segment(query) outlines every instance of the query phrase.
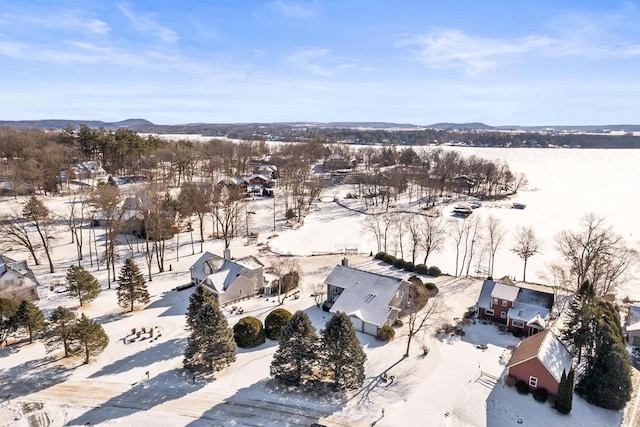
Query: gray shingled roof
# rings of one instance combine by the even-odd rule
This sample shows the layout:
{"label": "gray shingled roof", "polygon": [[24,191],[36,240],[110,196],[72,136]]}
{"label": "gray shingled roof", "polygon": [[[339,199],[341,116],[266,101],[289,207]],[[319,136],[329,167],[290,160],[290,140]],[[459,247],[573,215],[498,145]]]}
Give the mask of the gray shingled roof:
{"label": "gray shingled roof", "polygon": [[330,311],[334,313],[340,311],[355,316],[364,321],[381,327],[389,317],[394,308],[389,307],[390,302],[395,294],[399,291],[404,281],[400,278],[382,275],[344,266],[338,264],[325,280],[325,284],[340,287],[344,290],[332,307]]}

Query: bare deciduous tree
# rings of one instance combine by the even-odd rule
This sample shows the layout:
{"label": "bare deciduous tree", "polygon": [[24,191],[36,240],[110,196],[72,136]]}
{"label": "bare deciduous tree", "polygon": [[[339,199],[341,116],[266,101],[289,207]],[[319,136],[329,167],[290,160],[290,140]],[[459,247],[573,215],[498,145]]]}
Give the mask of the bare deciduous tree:
{"label": "bare deciduous tree", "polygon": [[32,223],[41,239],[43,248],[49,264],[49,270],[51,274],[55,272],[51,256],[50,244],[49,239],[53,237],[51,234],[49,219],[50,212],[49,211],[42,201],[34,196],[33,196],[24,203],[22,212],[25,218],[29,220]]}
{"label": "bare deciduous tree", "polygon": [[30,226],[28,222],[23,219],[17,212],[10,212],[0,216],[0,244],[6,251],[14,245],[25,248],[31,255],[36,265],[40,265],[40,261],[37,255],[37,251],[41,248],[41,244],[32,239]]}
{"label": "bare deciduous tree", "polygon": [[624,239],[609,226],[605,225],[604,219],[592,213],[583,216],[580,231],[563,230],[555,237],[556,245],[564,260],[564,276],[569,279],[569,285],[574,290],[587,280],[593,285],[599,296],[614,292],[619,284],[625,280],[627,271],[637,259],[637,253],[626,245]]}
{"label": "bare deciduous tree", "polygon": [[426,265],[430,255],[439,251],[441,248],[445,238],[445,228],[442,219],[428,216],[427,215],[421,225],[422,237],[421,246],[425,254],[423,263]]}
{"label": "bare deciduous tree", "polygon": [[415,336],[430,326],[441,320],[444,310],[444,305],[441,297],[437,296],[430,296],[424,285],[421,281],[411,282],[409,288],[409,292],[407,312],[407,344],[404,356],[408,357],[412,341]]}
{"label": "bare deciduous tree", "polygon": [[533,227],[519,227],[515,235],[515,243],[512,250],[515,253],[524,261],[523,274],[523,282],[526,282],[526,271],[528,259],[540,252],[540,243],[532,228]]}
{"label": "bare deciduous tree", "polygon": [[493,277],[494,272],[495,260],[498,249],[505,237],[506,231],[502,225],[500,220],[492,215],[490,215],[487,219],[486,223],[487,237],[489,252],[488,275]]}

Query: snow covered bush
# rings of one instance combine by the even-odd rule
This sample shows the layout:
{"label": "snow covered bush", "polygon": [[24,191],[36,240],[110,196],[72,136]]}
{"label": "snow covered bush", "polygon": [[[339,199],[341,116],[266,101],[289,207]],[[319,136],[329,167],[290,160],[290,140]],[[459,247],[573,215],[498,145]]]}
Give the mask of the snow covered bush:
{"label": "snow covered bush", "polygon": [[383,325],[383,327],[379,330],[377,336],[375,337],[379,340],[384,341],[388,341],[394,338],[395,334],[395,331],[391,326],[387,325]]}
{"label": "snow covered bush", "polygon": [[265,342],[265,330],[260,320],[254,317],[248,316],[239,320],[237,324],[233,328],[234,338],[238,347],[245,348],[255,347]]}

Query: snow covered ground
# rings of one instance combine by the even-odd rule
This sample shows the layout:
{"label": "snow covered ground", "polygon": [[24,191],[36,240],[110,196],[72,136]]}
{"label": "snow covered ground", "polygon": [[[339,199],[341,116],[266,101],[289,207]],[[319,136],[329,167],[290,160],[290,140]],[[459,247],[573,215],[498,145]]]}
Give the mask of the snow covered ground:
{"label": "snow covered ground", "polygon": [[[42,343],[0,348],[0,425],[47,425],[262,426],[307,426],[314,422],[330,426],[620,426],[623,413],[598,409],[575,397],[572,414],[562,417],[547,404],[541,404],[490,378],[501,376],[517,339],[490,325],[474,324],[465,327],[466,336],[436,338],[431,331],[413,341],[409,357],[403,357],[407,341],[401,328],[393,341],[385,344],[368,335],[357,333],[367,355],[365,384],[362,389],[342,395],[302,394],[290,392],[269,379],[269,364],[278,344],[270,340],[256,348],[239,350],[236,363],[212,377],[194,377],[180,368],[186,337],[184,315],[191,290],[175,291],[175,287],[189,282],[188,268],[199,256],[199,243],[193,253],[188,233],[181,234],[178,261],[173,240],[168,258],[172,270],[154,276],[148,287],[153,299],[145,308],[129,313],[117,307],[115,289],[104,289],[99,298],[77,311],[100,321],[111,340],[106,350],[86,366],[78,359],[63,360],[59,351],[47,353]],[[341,259],[342,255],[311,256],[321,252],[337,252],[356,245],[361,255],[349,255],[349,265],[393,275],[407,275],[366,256],[375,249],[373,239],[362,230],[363,215],[328,201],[314,203],[313,211],[298,230],[288,230],[279,222],[274,233],[270,200],[255,201],[256,214],[249,227],[260,233],[259,245],[247,245],[240,238],[231,243],[233,257],[255,254],[267,265],[278,262],[278,256],[264,249],[267,243],[274,252],[298,255],[303,272],[300,299],[287,299],[283,307],[291,311],[306,310],[318,330],[323,327],[329,315],[317,307],[311,294]],[[533,225],[547,243],[559,227],[575,227],[585,207],[605,216],[614,209],[598,202],[592,188],[583,190],[582,195],[593,194],[588,203],[572,211],[566,206],[549,207],[549,199],[561,201],[548,177],[563,160],[569,169],[568,159],[553,160],[550,155],[551,168],[529,178],[531,187],[540,189],[521,193],[516,199],[528,205],[525,210],[508,209],[509,202],[482,205],[473,215],[493,214],[501,218],[508,229],[519,224]],[[437,284],[447,309],[443,320],[452,323],[476,302],[481,286],[480,279],[442,277],[431,280]],[[61,231],[55,241],[56,274],[49,274],[43,265],[35,270],[45,284],[64,279],[67,267],[75,262],[75,247],[69,243],[69,234]],[[263,319],[278,304],[274,299],[256,298],[236,304],[247,314]],[[497,276],[507,274],[520,278],[521,261],[509,252],[507,243],[496,263]],[[52,293],[39,304],[45,313],[61,304],[76,309],[77,303],[65,294]],[[154,328],[154,338],[125,343],[133,328]],[[445,250],[429,262],[449,271],[454,269],[450,250]],[[554,253],[550,245],[529,270],[534,278]],[[637,225],[627,223],[624,219],[611,223],[619,233],[638,235]],[[47,199],[50,209],[64,214],[66,200]],[[204,250],[221,253],[222,242],[207,240]],[[106,288],[106,272],[89,267]],[[231,326],[241,317],[225,308]],[[340,199],[348,186],[327,193]],[[382,372],[395,376],[393,383],[381,381]],[[143,268],[142,254],[135,254],[138,263]],[[424,357],[422,346],[427,345],[431,351]],[[13,257],[25,259],[26,255],[10,252]],[[536,150],[551,153],[571,150]],[[16,202],[7,198],[2,207]],[[484,351],[476,347],[480,343],[488,346]],[[399,200],[398,209],[409,201]],[[565,196],[571,204],[575,196]],[[121,257],[130,255],[122,248]],[[512,170],[522,170],[510,163]]]}

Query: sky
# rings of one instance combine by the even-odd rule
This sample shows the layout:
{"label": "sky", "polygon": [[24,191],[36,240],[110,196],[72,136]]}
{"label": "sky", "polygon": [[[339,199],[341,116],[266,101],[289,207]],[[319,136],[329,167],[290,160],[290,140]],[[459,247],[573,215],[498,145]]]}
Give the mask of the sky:
{"label": "sky", "polygon": [[262,122],[378,121],[424,125],[442,122],[482,122],[492,125],[592,125],[640,123],[640,9],[634,2],[581,0],[489,1],[281,0],[140,1],[76,0],[0,0],[0,120],[63,119],[116,121],[142,117],[158,124]]}

